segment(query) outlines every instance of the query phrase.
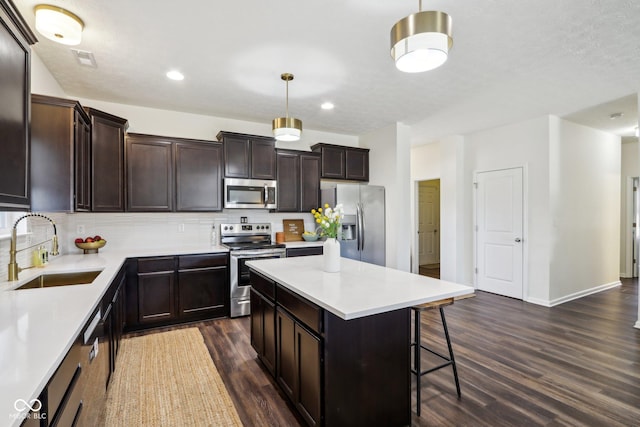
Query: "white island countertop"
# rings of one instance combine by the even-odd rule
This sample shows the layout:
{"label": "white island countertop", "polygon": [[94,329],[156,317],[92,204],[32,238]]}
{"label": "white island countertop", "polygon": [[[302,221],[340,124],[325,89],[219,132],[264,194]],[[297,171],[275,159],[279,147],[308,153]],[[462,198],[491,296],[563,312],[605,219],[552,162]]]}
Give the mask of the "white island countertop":
{"label": "white island countertop", "polygon": [[468,286],[345,258],[341,258],[341,271],[336,273],[327,273],[323,271],[323,256],[302,257],[247,261],[249,267],[339,317],[346,320],[377,314],[437,300],[465,295],[474,293],[474,288]]}
{"label": "white island countertop", "polygon": [[[0,281],[0,426],[19,426],[26,411],[15,410],[16,399],[30,401],[37,398],[96,308],[126,259],[132,257],[228,252],[227,248],[217,247],[180,247],[169,249],[133,249],[121,252],[102,251],[98,254],[51,256],[49,265],[43,268],[34,268],[20,272],[18,281]],[[87,271],[102,270],[91,284],[34,289],[12,290],[41,274]],[[21,410],[25,405],[18,405]]]}

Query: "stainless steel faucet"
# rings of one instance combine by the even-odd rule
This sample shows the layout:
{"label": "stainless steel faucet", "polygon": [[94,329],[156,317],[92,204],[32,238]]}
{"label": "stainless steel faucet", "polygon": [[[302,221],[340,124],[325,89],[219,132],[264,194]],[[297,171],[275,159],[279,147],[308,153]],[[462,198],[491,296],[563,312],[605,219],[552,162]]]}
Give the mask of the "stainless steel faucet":
{"label": "stainless steel faucet", "polygon": [[[24,269],[20,268],[17,263],[16,258],[17,253],[42,244],[51,241],[52,244],[50,253],[53,257],[59,254],[57,233],[56,225],[54,221],[48,217],[37,213],[29,213],[16,220],[13,226],[12,231],[10,247],[10,260],[8,266],[8,280],[13,281],[18,280],[18,273]],[[49,221],[53,227],[54,234],[51,239],[40,242],[19,250],[16,250],[17,235],[17,226],[20,221],[29,217],[38,217],[43,218]]]}

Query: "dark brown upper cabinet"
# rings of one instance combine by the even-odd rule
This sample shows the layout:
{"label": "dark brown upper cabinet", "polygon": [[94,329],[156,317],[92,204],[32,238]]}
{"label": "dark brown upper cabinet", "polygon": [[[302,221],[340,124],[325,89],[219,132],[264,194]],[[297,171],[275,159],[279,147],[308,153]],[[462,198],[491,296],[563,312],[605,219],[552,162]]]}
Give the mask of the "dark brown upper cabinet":
{"label": "dark brown upper cabinet", "polygon": [[222,144],[216,142],[138,134],[127,134],[126,143],[127,189],[127,211],[218,211],[222,209]]}
{"label": "dark brown upper cabinet", "polygon": [[275,138],[221,131],[217,134],[217,139],[223,143],[224,149],[224,176],[230,178],[258,179],[271,180],[276,180],[276,163]]}
{"label": "dark brown upper cabinet", "polygon": [[318,143],[311,147],[312,151],[321,154],[321,178],[326,179],[348,180],[355,181],[369,181],[369,149],[341,146],[322,143]]}
{"label": "dark brown upper cabinet", "polygon": [[61,211],[71,212],[75,210],[82,211],[90,210],[90,119],[77,101],[40,95],[32,95],[31,118],[31,210],[52,212]]}
{"label": "dark brown upper cabinet", "polygon": [[175,143],[176,201],[176,211],[222,211],[222,186],[223,152],[221,143],[183,140]]}
{"label": "dark brown upper cabinet", "polygon": [[31,102],[30,97],[30,46],[38,41],[11,1],[0,0],[0,139],[2,148],[0,158],[0,210],[30,210],[30,129],[29,122]]}
{"label": "dark brown upper cabinet", "polygon": [[300,158],[299,154],[285,150],[277,150],[277,198],[278,202],[277,209],[280,212],[296,212],[300,211],[300,182],[299,178],[300,172]]}
{"label": "dark brown upper cabinet", "polygon": [[125,211],[124,158],[124,139],[128,124],[127,120],[93,108],[84,108],[91,120],[91,202],[91,209],[96,212],[121,212]]}
{"label": "dark brown upper cabinet", "polygon": [[277,149],[277,179],[278,201],[278,211],[283,212],[309,212],[310,210],[318,207],[320,202],[320,155],[316,153],[300,151]]}
{"label": "dark brown upper cabinet", "polygon": [[173,148],[171,139],[150,135],[134,134],[128,133],[126,139],[127,203],[127,211],[139,211],[146,212],[159,211],[168,212],[174,210],[174,194],[173,189],[174,185]]}

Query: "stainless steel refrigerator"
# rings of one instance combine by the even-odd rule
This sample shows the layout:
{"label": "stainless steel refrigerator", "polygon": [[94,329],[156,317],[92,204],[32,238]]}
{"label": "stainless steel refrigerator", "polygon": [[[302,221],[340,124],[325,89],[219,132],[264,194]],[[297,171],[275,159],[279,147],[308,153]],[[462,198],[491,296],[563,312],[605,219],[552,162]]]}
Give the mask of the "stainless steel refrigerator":
{"label": "stainless steel refrigerator", "polygon": [[342,223],[340,240],[341,248],[341,256],[374,264],[385,266],[385,188],[381,186],[376,186],[357,184],[322,183],[322,205],[327,203],[332,207],[341,203],[344,208],[344,219]]}

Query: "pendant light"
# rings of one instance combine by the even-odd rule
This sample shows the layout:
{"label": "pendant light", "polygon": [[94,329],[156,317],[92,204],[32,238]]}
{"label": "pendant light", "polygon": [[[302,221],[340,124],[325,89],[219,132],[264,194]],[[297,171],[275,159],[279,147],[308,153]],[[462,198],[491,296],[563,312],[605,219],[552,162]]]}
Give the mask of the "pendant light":
{"label": "pendant light", "polygon": [[453,43],[452,34],[452,19],[448,14],[438,11],[422,11],[422,1],[419,0],[419,11],[400,20],[392,27],[390,35],[391,43],[391,55],[400,71],[411,73],[428,71],[436,68],[445,63]]}
{"label": "pendant light", "polygon": [[288,87],[289,81],[293,80],[294,78],[293,74],[287,73],[283,73],[280,78],[286,82],[286,117],[280,117],[272,120],[272,125],[273,135],[277,140],[284,141],[296,141],[300,139],[302,128],[302,123],[298,118],[289,117],[288,106]]}
{"label": "pendant light", "polygon": [[84,23],[79,17],[65,9],[56,6],[41,4],[34,7],[35,14],[36,30],[47,38],[56,42],[67,45],[76,45],[80,44]]}

